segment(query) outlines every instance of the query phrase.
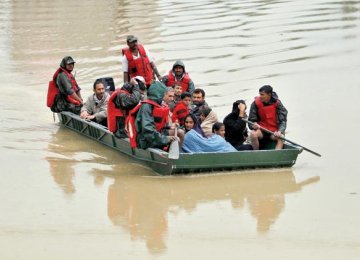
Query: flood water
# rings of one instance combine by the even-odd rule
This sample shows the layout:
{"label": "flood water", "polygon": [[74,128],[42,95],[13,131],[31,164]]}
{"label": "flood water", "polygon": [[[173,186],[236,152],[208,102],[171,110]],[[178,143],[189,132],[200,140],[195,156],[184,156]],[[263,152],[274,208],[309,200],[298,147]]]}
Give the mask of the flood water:
{"label": "flood water", "polygon": [[[336,1],[312,0],[299,2],[282,0],[232,1],[148,1],[92,0],[62,1],[58,0],[22,1],[0,0],[0,78],[1,84],[0,107],[0,151],[1,155],[0,194],[0,259],[360,259],[360,205],[359,136],[360,126],[358,101],[360,86],[360,1]],[[160,73],[165,75],[176,59],[182,59],[196,86],[206,90],[206,99],[222,120],[231,109],[233,100],[245,99],[249,105],[262,85],[271,84],[289,111],[287,135],[289,139],[322,154],[320,158],[304,151],[291,169],[256,170],[214,174],[162,177],[125,156],[60,126],[45,104],[48,83],[63,57],[70,54],[76,61],[76,76],[84,98],[91,94],[93,81],[98,77],[113,76],[117,86],[122,85],[121,52],[127,34],[135,34],[154,56]]]}

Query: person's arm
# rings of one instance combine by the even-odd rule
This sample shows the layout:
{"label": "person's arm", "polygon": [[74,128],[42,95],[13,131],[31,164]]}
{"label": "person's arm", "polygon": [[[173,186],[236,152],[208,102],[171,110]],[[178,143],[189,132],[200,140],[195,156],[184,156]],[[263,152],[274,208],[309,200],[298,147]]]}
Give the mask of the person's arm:
{"label": "person's arm", "polygon": [[195,89],[195,87],[194,82],[190,79],[188,87],[188,91],[191,95],[192,93]]}
{"label": "person's arm", "polygon": [[153,70],[159,81],[161,81],[162,78],[159,72],[158,71],[158,70],[154,62],[152,62],[154,61],[150,62],[150,64]]}
{"label": "person's arm", "polygon": [[128,66],[128,61],[125,55],[123,55],[122,58],[122,65],[123,75],[123,79],[124,83],[127,82],[129,82],[130,78],[129,79]]}
{"label": "person's arm", "polygon": [[287,116],[288,112],[287,110],[281,102],[280,100],[277,107],[277,115],[278,131],[284,134],[287,126]]}
{"label": "person's arm", "polygon": [[56,83],[59,88],[60,93],[61,93],[66,96],[69,95],[73,97],[74,99],[78,101],[82,104],[83,102],[82,98],[73,90],[72,85],[69,79],[64,73],[60,73],[57,78],[56,81]]}
{"label": "person's arm", "polygon": [[[258,113],[257,115],[258,110],[254,101],[251,105],[248,119],[250,122],[257,123],[258,121]],[[253,130],[253,129],[256,130],[253,126],[252,124],[248,124],[248,127]]]}
{"label": "person's arm", "polygon": [[161,81],[166,87],[167,85],[168,79],[168,75],[166,75],[162,77]]}
{"label": "person's arm", "polygon": [[122,108],[128,109],[132,108],[137,105],[140,101],[141,99],[141,95],[140,90],[138,84],[134,85],[134,86],[130,95],[126,94],[120,92],[118,95],[118,98],[120,102]]}

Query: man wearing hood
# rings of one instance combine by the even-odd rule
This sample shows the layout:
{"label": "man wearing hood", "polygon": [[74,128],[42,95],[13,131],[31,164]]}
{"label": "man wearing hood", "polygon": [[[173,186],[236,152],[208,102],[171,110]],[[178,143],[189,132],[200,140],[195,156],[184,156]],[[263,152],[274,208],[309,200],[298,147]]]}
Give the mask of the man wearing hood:
{"label": "man wearing hood", "polygon": [[71,72],[72,72],[74,68],[75,62],[72,57],[66,55],[62,60],[60,64],[60,68],[57,70],[53,76],[53,81],[55,85],[58,90],[58,94],[55,97],[54,103],[51,108],[53,112],[69,111],[79,115],[83,102],[80,92],[80,88]]}
{"label": "man wearing hood", "polygon": [[185,72],[185,67],[184,63],[180,60],[177,60],[174,64],[172,70],[169,71],[168,75],[164,76],[162,79],[163,84],[169,87],[173,87],[175,84],[180,84],[182,87],[182,93],[187,92],[192,93],[195,89],[195,87],[193,82],[186,71]]}
{"label": "man wearing hood", "polygon": [[243,144],[247,136],[248,136],[247,131],[246,122],[241,119],[247,118],[246,112],[246,104],[244,100],[238,100],[233,103],[232,112],[225,117],[223,121],[225,128],[225,140],[229,142],[233,147],[238,150],[252,150],[251,145]]}
{"label": "man wearing hood", "polygon": [[172,141],[176,140],[176,136],[169,136],[174,134],[174,130],[170,130],[167,128],[169,108],[161,107],[163,96],[166,91],[166,87],[160,82],[154,82],[147,91],[147,97],[148,99],[142,102],[137,114],[135,121],[135,127],[137,134],[136,140],[137,146],[143,149],[152,148],[162,148],[168,145]]}
{"label": "man wearing hood", "polygon": [[[259,89],[259,96],[255,97],[255,101],[251,104],[249,116],[249,121],[256,123],[253,125],[249,123],[249,128],[252,129],[250,136],[251,143],[254,150],[259,150],[259,140],[262,140],[264,138],[269,138],[277,141],[275,149],[283,149],[283,140],[279,138],[284,135],[286,129],[287,123],[287,110],[278,98],[277,94],[273,92],[273,88],[269,85],[265,85]],[[269,135],[261,131],[260,126],[273,132],[274,132],[274,135]]]}

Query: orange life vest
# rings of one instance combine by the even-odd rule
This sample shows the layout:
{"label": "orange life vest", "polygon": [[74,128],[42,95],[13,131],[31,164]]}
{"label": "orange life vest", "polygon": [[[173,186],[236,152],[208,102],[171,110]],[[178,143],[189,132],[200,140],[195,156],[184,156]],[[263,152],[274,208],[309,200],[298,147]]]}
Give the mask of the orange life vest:
{"label": "orange life vest", "polygon": [[[61,67],[54,73],[52,80],[49,83],[48,87],[47,100],[47,106],[49,107],[53,107],[56,96],[60,93],[59,89],[56,84],[56,79],[59,73],[62,72],[68,77],[71,83],[73,91],[78,93],[79,89],[79,88],[75,79],[72,74],[68,72],[68,71]],[[75,99],[70,95],[67,95],[67,101],[75,105],[79,105],[82,103]]]}
{"label": "orange life vest", "polygon": [[271,131],[276,131],[278,130],[277,121],[277,114],[276,112],[279,101],[277,100],[275,103],[268,105],[265,106],[263,102],[261,102],[259,97],[255,97],[255,103],[257,107],[258,111],[259,121],[257,122],[260,126],[265,128]]}
{"label": "orange life vest", "polygon": [[172,70],[170,70],[168,74],[168,80],[166,85],[170,87],[171,87],[176,83],[181,85],[182,87],[182,93],[187,92],[189,87],[190,78],[188,74],[189,73],[185,73],[184,77],[179,81],[178,82],[173,74]]}
{"label": "orange life vest", "polygon": [[184,124],[185,117],[189,114],[189,110],[188,106],[181,101],[175,105],[172,116],[172,121],[174,122],[177,120],[182,127]]}
{"label": "orange life vest", "polygon": [[140,56],[140,58],[134,59],[133,55],[131,51],[128,47],[122,49],[122,52],[124,56],[125,54],[127,61],[128,59],[128,72],[130,76],[130,78],[132,78],[136,76],[140,76],[144,77],[146,85],[149,87],[153,79],[153,71],[150,62],[149,57],[148,57],[144,48],[141,44],[138,44],[137,46]]}
{"label": "orange life vest", "polygon": [[152,105],[153,107],[152,114],[154,118],[155,127],[158,132],[160,132],[166,125],[168,123],[169,107],[164,107],[153,101],[149,100],[145,100],[141,102],[138,105],[130,111],[126,121],[126,129],[130,140],[130,144],[132,148],[136,148],[137,146],[136,140],[137,134],[137,132],[135,124],[136,117],[139,110],[142,105],[142,104],[147,103]]}
{"label": "orange life vest", "polygon": [[109,131],[114,132],[112,133],[116,132],[117,128],[116,119],[118,117],[125,117],[127,116],[129,111],[116,107],[114,100],[120,92],[127,94],[131,94],[125,90],[119,88],[112,93],[109,99],[107,109],[107,123]]}

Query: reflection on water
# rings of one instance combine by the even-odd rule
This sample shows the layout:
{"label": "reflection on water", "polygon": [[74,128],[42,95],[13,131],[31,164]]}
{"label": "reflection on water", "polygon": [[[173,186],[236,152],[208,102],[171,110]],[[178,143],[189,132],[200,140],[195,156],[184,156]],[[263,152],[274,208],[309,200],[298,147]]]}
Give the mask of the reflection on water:
{"label": "reflection on water", "polygon": [[[245,214],[246,210],[257,221],[256,230],[260,233],[267,233],[285,208],[285,194],[301,191],[303,186],[319,181],[319,177],[313,177],[297,183],[292,170],[270,171],[249,171],[242,174],[227,174],[195,176],[155,177],[152,171],[137,164],[127,157],[119,155],[116,151],[98,144],[65,128],[61,127],[53,136],[53,140],[48,146],[53,155],[46,157],[50,167],[50,171],[54,181],[66,194],[74,194],[76,190],[73,179],[79,167],[88,168],[87,172],[93,176],[94,184],[100,186],[104,184],[106,178],[110,178],[112,182],[108,188],[107,205],[107,214],[113,225],[121,227],[129,233],[132,240],[145,240],[150,253],[164,252],[167,248],[166,237],[168,233],[168,214],[175,216],[184,211],[191,215],[197,211],[198,205],[222,201],[227,201],[231,203],[234,214]],[[91,145],[92,151],[86,153],[81,151],[88,150]]]}
{"label": "reflection on water", "polygon": [[300,191],[303,186],[319,181],[319,177],[310,178],[302,182],[297,183],[291,171],[279,172],[250,173],[241,175],[234,175],[204,176],[193,178],[182,177],[176,178],[144,178],[140,176],[119,176],[114,178],[114,183],[109,187],[108,196],[108,215],[114,225],[120,226],[129,232],[132,239],[144,239],[150,252],[163,252],[166,248],[166,236],[168,232],[168,214],[176,215],[182,211],[190,213],[195,212],[199,204],[210,203],[217,201],[230,201],[234,210],[234,214],[240,214],[239,209],[243,208],[248,209],[257,222],[257,229],[259,233],[267,232],[285,207],[285,195],[294,192]]}

